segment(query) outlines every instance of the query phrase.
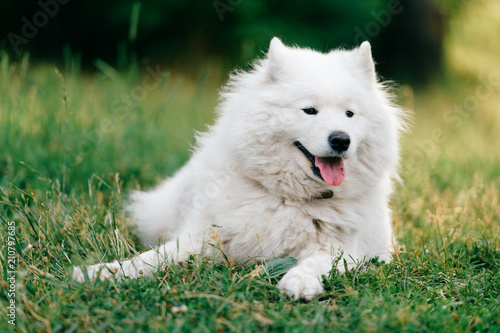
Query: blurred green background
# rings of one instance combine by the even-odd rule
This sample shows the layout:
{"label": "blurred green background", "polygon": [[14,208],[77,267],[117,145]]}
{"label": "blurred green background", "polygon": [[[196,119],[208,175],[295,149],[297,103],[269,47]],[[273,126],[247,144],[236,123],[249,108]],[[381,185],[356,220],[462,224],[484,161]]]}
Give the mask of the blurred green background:
{"label": "blurred green background", "polygon": [[16,57],[27,51],[32,54],[32,59],[63,61],[65,55],[72,53],[80,55],[82,64],[89,69],[97,57],[121,69],[135,60],[193,68],[193,64],[215,62],[230,66],[242,64],[262,54],[273,36],[280,36],[286,43],[302,45],[326,51],[340,46],[352,47],[367,39],[372,42],[375,58],[379,60],[379,72],[384,76],[408,82],[426,82],[439,73],[446,27],[449,20],[457,15],[466,1],[436,0],[368,0],[358,1],[324,0],[312,2],[303,0],[287,1],[240,0],[170,1],[96,0],[80,1],[56,0],[28,1],[3,0],[0,5],[2,16],[0,23],[0,46]]}

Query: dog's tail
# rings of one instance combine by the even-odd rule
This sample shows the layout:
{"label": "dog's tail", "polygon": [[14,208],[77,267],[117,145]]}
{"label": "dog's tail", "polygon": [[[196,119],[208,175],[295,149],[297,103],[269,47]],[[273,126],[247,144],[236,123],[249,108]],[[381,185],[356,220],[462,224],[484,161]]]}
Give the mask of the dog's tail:
{"label": "dog's tail", "polygon": [[129,223],[136,228],[136,232],[143,245],[148,246],[157,246],[175,237],[179,224],[174,214],[175,208],[169,200],[171,196],[168,181],[161,184],[153,190],[148,192],[136,191],[132,192],[129,198],[129,202],[127,206],[127,211],[129,214]]}

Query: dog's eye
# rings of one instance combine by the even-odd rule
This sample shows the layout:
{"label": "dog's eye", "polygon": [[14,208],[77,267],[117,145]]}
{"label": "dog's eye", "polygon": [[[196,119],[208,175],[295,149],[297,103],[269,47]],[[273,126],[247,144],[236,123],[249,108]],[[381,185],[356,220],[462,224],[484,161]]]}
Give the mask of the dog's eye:
{"label": "dog's eye", "polygon": [[349,110],[346,111],[346,116],[350,118],[354,116],[354,112],[353,112]]}
{"label": "dog's eye", "polygon": [[302,109],[306,114],[311,115],[316,115],[318,112],[319,111],[312,107],[308,107],[310,108],[304,108]]}

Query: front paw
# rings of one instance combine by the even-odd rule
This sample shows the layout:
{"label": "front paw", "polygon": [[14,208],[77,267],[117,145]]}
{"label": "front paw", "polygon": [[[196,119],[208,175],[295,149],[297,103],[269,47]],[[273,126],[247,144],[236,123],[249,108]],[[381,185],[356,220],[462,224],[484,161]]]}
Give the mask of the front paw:
{"label": "front paw", "polygon": [[108,264],[99,264],[83,267],[75,266],[73,270],[72,278],[76,281],[80,283],[85,282],[85,271],[88,278],[88,280],[92,282],[99,278],[101,280],[110,279],[113,277],[119,277],[120,266],[113,263]]}
{"label": "front paw", "polygon": [[313,272],[309,272],[302,267],[294,267],[281,279],[277,286],[281,290],[283,291],[292,298],[296,300],[300,299],[304,299],[309,301],[316,297],[319,294],[323,292],[322,278]]}

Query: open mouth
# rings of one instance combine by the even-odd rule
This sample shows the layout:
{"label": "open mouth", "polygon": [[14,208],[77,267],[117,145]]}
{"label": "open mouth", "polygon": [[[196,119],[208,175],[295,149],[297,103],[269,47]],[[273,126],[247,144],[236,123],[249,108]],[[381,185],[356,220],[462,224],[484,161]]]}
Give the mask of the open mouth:
{"label": "open mouth", "polygon": [[344,179],[345,175],[345,170],[343,160],[340,156],[333,156],[319,157],[312,154],[298,141],[295,141],[294,144],[306,157],[310,161],[313,166],[312,170],[315,175],[324,181],[328,184],[332,186],[337,186],[341,184]]}

